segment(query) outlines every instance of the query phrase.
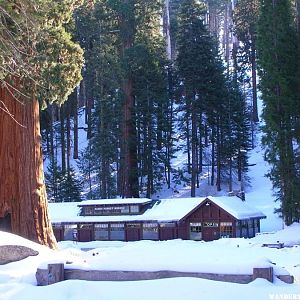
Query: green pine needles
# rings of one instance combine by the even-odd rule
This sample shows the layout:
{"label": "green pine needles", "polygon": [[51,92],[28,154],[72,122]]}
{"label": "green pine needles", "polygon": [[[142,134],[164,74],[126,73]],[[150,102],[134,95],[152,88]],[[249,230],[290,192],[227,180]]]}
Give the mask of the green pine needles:
{"label": "green pine needles", "polygon": [[299,221],[300,213],[300,190],[299,157],[299,107],[300,103],[299,94],[299,33],[296,32],[296,26],[292,18],[290,1],[284,0],[262,0],[258,31],[259,60],[261,81],[261,87],[264,104],[263,116],[265,121],[263,142],[266,149],[265,159],[271,164],[271,169],[268,175],[272,181],[277,198],[280,202],[280,212],[286,224],[288,225],[295,221]]}

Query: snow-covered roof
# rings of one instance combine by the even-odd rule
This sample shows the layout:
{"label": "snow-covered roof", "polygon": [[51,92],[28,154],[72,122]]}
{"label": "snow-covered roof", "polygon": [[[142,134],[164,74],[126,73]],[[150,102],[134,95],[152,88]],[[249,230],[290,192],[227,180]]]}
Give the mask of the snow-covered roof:
{"label": "snow-covered roof", "polygon": [[155,203],[151,209],[149,209],[140,215],[126,215],[104,216],[79,216],[80,210],[81,209],[77,206],[82,204],[82,202],[66,203],[49,203],[49,207],[50,211],[51,221],[55,223],[58,222],[115,222],[138,221],[160,221],[158,222],[166,221],[178,221],[186,215],[192,210],[200,204],[205,198],[173,198],[171,199],[162,199]]}
{"label": "snow-covered roof", "polygon": [[66,203],[49,203],[50,214],[52,223],[67,222],[119,222],[142,221],[151,221],[166,222],[177,221],[183,218],[207,199],[213,202],[229,213],[235,218],[240,220],[252,218],[264,218],[265,216],[262,212],[248,205],[237,197],[210,197],[194,198],[180,198],[162,199],[158,201],[150,208],[141,215],[126,215],[104,216],[79,216],[80,210],[78,205],[82,205],[82,202]]}
{"label": "snow-covered roof", "polygon": [[147,219],[153,220],[164,221],[177,221],[181,219],[194,209],[201,203],[206,199],[204,198],[172,198],[170,199],[162,199],[155,203],[153,207],[145,212],[144,215]]}
{"label": "snow-covered roof", "polygon": [[88,200],[80,202],[79,206],[99,205],[110,205],[114,204],[118,205],[131,204],[144,204],[152,201],[151,199],[147,198],[117,198],[115,199],[104,199],[92,200]]}
{"label": "snow-covered roof", "polygon": [[239,220],[242,220],[252,218],[265,218],[266,216],[259,210],[243,201],[238,197],[234,196],[227,196],[215,197],[209,196],[208,198],[217,205],[226,211],[230,214],[235,218]]}

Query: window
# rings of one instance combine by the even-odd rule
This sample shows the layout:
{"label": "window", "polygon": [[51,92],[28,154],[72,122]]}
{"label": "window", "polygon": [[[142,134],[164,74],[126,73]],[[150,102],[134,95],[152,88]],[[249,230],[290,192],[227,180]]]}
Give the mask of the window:
{"label": "window", "polygon": [[122,223],[114,223],[116,224],[111,224],[110,228],[111,240],[125,240],[125,235],[124,224]]}
{"label": "window", "polygon": [[255,236],[259,231],[259,221],[260,223],[259,219],[255,219],[257,220],[254,220],[255,232]]}
{"label": "window", "polygon": [[140,228],[140,224],[138,223],[128,223],[127,226],[127,228]]}
{"label": "window", "polygon": [[124,214],[129,214],[129,206],[122,206],[121,209],[121,213]]}
{"label": "window", "polygon": [[241,222],[241,237],[243,237],[247,238],[248,236],[248,224],[246,219],[246,221],[244,220],[242,221]]}
{"label": "window", "polygon": [[66,224],[68,225],[64,225],[64,240],[73,240],[73,230],[76,229],[77,229],[77,224]]}
{"label": "window", "polygon": [[131,205],[130,208],[130,212],[133,213],[139,213],[139,206],[137,205]]}
{"label": "window", "polygon": [[107,240],[109,239],[108,228],[108,224],[95,224],[94,229],[95,227],[95,240]]}
{"label": "window", "polygon": [[242,221],[242,227],[241,225],[242,231],[242,237],[248,237],[248,222],[246,221]]}
{"label": "window", "polygon": [[241,223],[242,222],[238,221],[236,223],[236,237],[239,238],[241,237]]}
{"label": "window", "polygon": [[79,227],[81,229],[92,229],[92,224],[80,224]]}
{"label": "window", "polygon": [[190,239],[195,240],[201,240],[202,238],[202,224],[200,223],[190,223]]}
{"label": "window", "polygon": [[156,240],[158,240],[158,224],[156,223],[144,223],[143,226],[143,239]]}
{"label": "window", "polygon": [[254,229],[254,220],[252,219],[253,220],[249,220],[248,223],[248,237],[250,238],[255,236]]}
{"label": "window", "polygon": [[175,223],[160,223],[160,227],[175,227]]}
{"label": "window", "polygon": [[53,229],[61,229],[64,227],[60,224],[62,223],[53,223],[52,225]]}
{"label": "window", "polygon": [[220,225],[220,237],[227,238],[233,237],[233,231],[232,222],[221,222]]}
{"label": "window", "polygon": [[92,207],[85,207],[85,211],[84,209],[85,213],[85,215],[93,215],[94,213],[94,208]]}

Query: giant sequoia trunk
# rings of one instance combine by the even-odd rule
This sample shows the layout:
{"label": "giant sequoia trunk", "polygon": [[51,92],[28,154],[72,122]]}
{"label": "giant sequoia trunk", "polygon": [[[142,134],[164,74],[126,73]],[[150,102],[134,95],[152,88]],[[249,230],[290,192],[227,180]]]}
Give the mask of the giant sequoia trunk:
{"label": "giant sequoia trunk", "polygon": [[[120,170],[121,174],[121,196],[125,198],[139,197],[138,169],[137,156],[137,140],[135,120],[134,110],[135,106],[135,101],[133,91],[133,80],[130,68],[127,65],[124,69],[125,73],[122,84],[122,89],[124,97],[124,101],[122,109],[123,119],[122,126],[121,149],[121,166]],[[128,0],[124,0],[124,11],[121,12],[119,21],[121,36],[121,56],[126,62],[127,58],[128,52],[133,46],[134,42],[135,25],[134,10],[134,2]]]}
{"label": "giant sequoia trunk", "polygon": [[139,197],[138,184],[138,178],[137,171],[138,173],[137,158],[136,131],[134,121],[133,110],[134,112],[134,100],[133,93],[132,80],[126,78],[123,83],[123,88],[125,99],[123,107],[123,122],[122,127],[121,168],[121,196],[127,198],[135,197]]}
{"label": "giant sequoia trunk", "polygon": [[12,92],[3,87],[0,87],[0,221],[4,219],[11,223],[6,225],[6,229],[9,227],[12,232],[31,240],[56,249],[56,243],[49,218],[48,212],[46,191],[44,182],[43,165],[40,140],[41,141],[39,122],[39,104],[35,99],[30,101],[28,100],[23,104],[15,99]]}

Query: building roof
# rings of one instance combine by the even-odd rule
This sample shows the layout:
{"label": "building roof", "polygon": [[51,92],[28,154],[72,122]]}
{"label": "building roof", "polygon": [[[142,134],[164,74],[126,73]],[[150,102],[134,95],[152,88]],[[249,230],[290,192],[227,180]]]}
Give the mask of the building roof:
{"label": "building roof", "polygon": [[148,198],[116,198],[114,199],[107,199],[89,200],[83,201],[78,204],[80,206],[101,205],[115,205],[134,204],[145,204],[151,202],[152,200]]}
{"label": "building roof", "polygon": [[[103,216],[80,216],[80,206],[82,206],[82,202],[64,203],[49,203],[50,214],[52,223],[69,222],[122,222],[145,221],[150,221],[167,222],[178,221],[182,219],[199,206],[206,200],[210,200],[233,216],[235,219],[242,220],[252,218],[265,218],[264,214],[258,210],[248,205],[237,197],[210,197],[192,198],[180,198],[162,199],[155,202],[152,208],[150,208],[141,215],[125,215]],[[149,199],[144,199],[143,201],[147,200],[146,202],[152,201]],[[109,203],[110,202],[105,200],[103,204]],[[99,204],[99,201],[92,204]],[[96,201],[94,199],[88,202]]]}
{"label": "building roof", "polygon": [[227,196],[215,197],[209,196],[208,198],[213,202],[224,210],[226,211],[235,218],[239,220],[243,220],[253,218],[266,218],[266,216],[260,211],[253,206],[251,206],[245,201],[241,201],[240,197],[234,196]]}

